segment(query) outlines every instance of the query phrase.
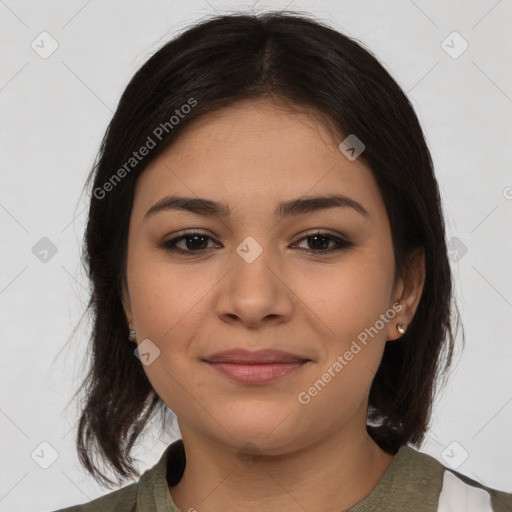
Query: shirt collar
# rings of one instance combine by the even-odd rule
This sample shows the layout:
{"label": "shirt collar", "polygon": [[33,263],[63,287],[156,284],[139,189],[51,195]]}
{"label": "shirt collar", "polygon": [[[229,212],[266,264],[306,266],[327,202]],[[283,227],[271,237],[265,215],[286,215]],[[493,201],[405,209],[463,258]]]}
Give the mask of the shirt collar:
{"label": "shirt collar", "polygon": [[183,475],[185,464],[185,454],[183,442],[180,438],[168,446],[157,463],[150,469],[144,472],[139,481],[137,495],[137,504],[135,512],[181,512],[172,499],[169,490],[169,485],[176,485]]}

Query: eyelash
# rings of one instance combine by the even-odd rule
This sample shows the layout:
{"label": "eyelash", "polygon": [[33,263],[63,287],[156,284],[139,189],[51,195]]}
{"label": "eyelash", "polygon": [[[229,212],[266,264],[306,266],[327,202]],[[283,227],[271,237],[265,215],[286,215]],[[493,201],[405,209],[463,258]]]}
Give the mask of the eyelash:
{"label": "eyelash", "polygon": [[[321,250],[317,251],[310,249],[298,249],[300,250],[320,255],[331,254],[352,247],[353,243],[342,238],[318,230],[313,233],[309,233],[295,243],[301,242],[309,238],[313,238],[317,236],[328,239],[336,244],[336,247],[326,250]],[[185,239],[195,236],[199,236],[213,240],[208,234],[200,231],[189,231],[191,232],[186,232],[180,236],[166,241],[162,244],[162,248],[168,251],[184,255],[201,254],[209,249],[201,249],[196,251],[186,250],[177,247],[176,244]]]}

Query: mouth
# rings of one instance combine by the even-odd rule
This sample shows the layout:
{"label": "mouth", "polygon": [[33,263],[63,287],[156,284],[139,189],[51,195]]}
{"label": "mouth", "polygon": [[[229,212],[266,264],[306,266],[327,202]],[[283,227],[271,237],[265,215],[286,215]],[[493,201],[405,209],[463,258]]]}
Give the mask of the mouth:
{"label": "mouth", "polygon": [[241,349],[218,352],[202,360],[207,363],[214,369],[223,375],[233,380],[244,383],[257,384],[270,382],[296,371],[310,361],[309,359],[285,352],[276,350],[266,349],[253,352]]}

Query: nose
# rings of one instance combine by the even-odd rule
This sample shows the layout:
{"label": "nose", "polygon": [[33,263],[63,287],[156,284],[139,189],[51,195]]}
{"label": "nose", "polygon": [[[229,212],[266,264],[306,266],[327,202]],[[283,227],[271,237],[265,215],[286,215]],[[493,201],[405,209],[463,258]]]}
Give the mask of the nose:
{"label": "nose", "polygon": [[219,290],[216,306],[216,314],[225,322],[242,324],[248,328],[256,328],[263,325],[276,324],[287,322],[291,318],[294,306],[294,295],[286,281],[286,276],[282,266],[270,261],[263,251],[255,259],[242,257],[236,252],[228,264],[232,265]]}

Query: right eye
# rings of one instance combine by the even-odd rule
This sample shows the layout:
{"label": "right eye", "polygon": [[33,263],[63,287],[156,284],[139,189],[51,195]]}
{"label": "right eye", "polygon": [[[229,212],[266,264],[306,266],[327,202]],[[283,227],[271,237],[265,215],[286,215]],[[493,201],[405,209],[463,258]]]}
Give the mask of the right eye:
{"label": "right eye", "polygon": [[[208,234],[200,231],[191,231],[183,234],[178,237],[165,241],[162,245],[163,248],[169,251],[184,254],[203,253],[207,248],[203,246],[205,245],[203,240],[208,239],[213,240]],[[177,244],[183,241],[185,241],[186,246],[192,247],[192,249],[180,248]]]}

